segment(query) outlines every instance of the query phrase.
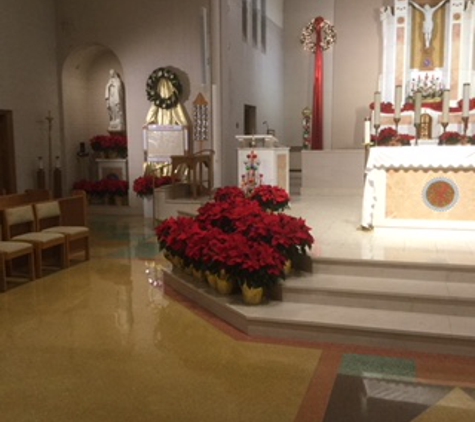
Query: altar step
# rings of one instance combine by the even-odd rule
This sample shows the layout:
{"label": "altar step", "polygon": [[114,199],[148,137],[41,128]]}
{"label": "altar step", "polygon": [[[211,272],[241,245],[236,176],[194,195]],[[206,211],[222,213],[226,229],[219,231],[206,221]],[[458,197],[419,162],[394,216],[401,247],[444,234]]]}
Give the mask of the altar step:
{"label": "altar step", "polygon": [[289,175],[289,194],[292,196],[297,196],[301,194],[302,180],[302,174],[301,170],[290,170]]}
{"label": "altar step", "polygon": [[281,284],[281,295],[284,302],[306,303],[409,312],[416,312],[474,317],[475,324],[475,267],[467,266],[456,267],[443,265],[411,264],[323,258],[313,262],[313,273],[299,272]]}
{"label": "altar step", "polygon": [[252,336],[321,342],[332,342],[430,352],[457,354],[475,356],[475,267],[454,266],[330,259],[316,259],[312,265],[313,272],[296,274],[285,281],[273,300],[266,305],[254,307],[243,305],[239,296],[225,297],[218,295],[203,283],[197,283],[180,272],[169,272],[165,278],[167,284],[242,331]]}

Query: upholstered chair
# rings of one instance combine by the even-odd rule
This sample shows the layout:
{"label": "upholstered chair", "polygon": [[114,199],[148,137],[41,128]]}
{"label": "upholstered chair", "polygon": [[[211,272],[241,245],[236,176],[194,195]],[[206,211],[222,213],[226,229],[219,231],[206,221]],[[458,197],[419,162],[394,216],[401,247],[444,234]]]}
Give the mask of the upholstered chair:
{"label": "upholstered chair", "polygon": [[66,236],[60,233],[44,232],[38,232],[36,228],[36,220],[32,204],[23,206],[8,208],[3,211],[3,221],[4,239],[8,241],[16,241],[29,243],[34,247],[35,261],[35,271],[38,278],[42,277],[43,271],[43,252],[50,249],[57,250],[60,267],[64,268],[68,266],[69,261]]}
{"label": "upholstered chair", "polygon": [[69,259],[71,259],[73,248],[78,247],[84,252],[85,260],[89,260],[90,255],[89,242],[90,232],[88,227],[84,226],[67,226],[62,224],[62,218],[60,206],[58,201],[49,201],[47,202],[37,203],[33,205],[35,213],[38,230],[44,233],[59,233],[66,236]]}
{"label": "upholstered chair", "polygon": [[26,242],[0,241],[0,291],[2,292],[7,290],[7,276],[12,276],[13,274],[14,261],[22,257],[27,258],[29,280],[35,280],[34,251],[32,244]]}

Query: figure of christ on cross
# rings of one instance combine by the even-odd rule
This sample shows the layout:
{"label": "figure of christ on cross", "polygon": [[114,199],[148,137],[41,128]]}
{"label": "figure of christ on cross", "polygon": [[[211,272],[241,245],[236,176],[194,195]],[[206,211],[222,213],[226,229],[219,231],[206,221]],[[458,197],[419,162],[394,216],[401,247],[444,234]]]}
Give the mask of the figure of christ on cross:
{"label": "figure of christ on cross", "polygon": [[413,7],[420,11],[424,16],[423,28],[423,32],[425,44],[425,48],[428,50],[431,44],[434,26],[434,16],[435,12],[439,9],[445,4],[447,0],[443,0],[435,6],[431,7],[428,3],[422,6],[415,2],[411,0],[410,3]]}

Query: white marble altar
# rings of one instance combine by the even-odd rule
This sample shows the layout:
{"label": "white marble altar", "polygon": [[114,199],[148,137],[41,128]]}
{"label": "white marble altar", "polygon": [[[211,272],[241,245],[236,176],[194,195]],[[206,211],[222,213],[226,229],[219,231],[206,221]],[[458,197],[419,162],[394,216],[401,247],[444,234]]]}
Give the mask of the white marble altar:
{"label": "white marble altar", "polygon": [[[367,163],[362,212],[361,226],[366,228],[381,227],[449,228],[470,229],[475,229],[475,216],[471,210],[462,208],[473,206],[472,180],[475,176],[475,146],[420,146],[418,147],[376,147],[371,149]],[[448,202],[447,207],[433,207],[427,200],[427,190],[431,183],[444,183],[452,192],[453,200]],[[394,212],[388,209],[388,200],[391,189],[397,191],[401,202],[405,200],[404,206],[406,211],[405,218],[395,218]],[[426,213],[415,210],[426,209]],[[392,180],[392,185],[389,181],[390,176]],[[410,171],[414,173],[407,176]]]}

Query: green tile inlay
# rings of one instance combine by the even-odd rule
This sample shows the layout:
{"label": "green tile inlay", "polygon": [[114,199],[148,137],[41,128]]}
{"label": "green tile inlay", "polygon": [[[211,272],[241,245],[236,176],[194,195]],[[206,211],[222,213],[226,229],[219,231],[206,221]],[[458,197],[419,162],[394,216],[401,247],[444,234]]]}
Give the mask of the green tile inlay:
{"label": "green tile inlay", "polygon": [[413,360],[392,358],[376,356],[361,355],[353,354],[344,354],[339,372],[340,374],[356,376],[368,378],[394,379],[414,380],[416,376],[416,365]]}

